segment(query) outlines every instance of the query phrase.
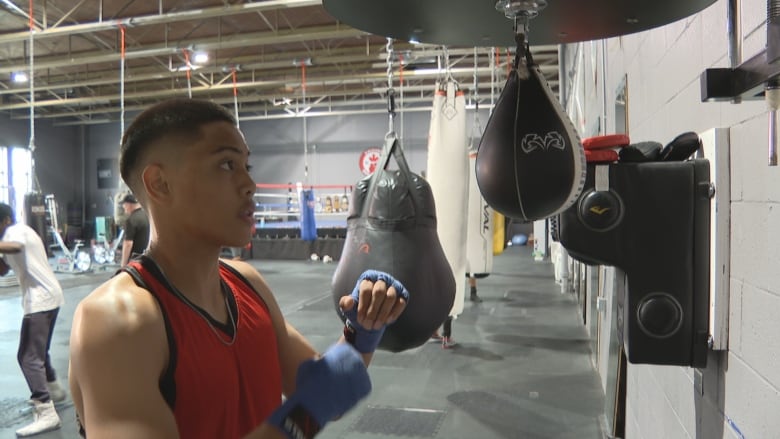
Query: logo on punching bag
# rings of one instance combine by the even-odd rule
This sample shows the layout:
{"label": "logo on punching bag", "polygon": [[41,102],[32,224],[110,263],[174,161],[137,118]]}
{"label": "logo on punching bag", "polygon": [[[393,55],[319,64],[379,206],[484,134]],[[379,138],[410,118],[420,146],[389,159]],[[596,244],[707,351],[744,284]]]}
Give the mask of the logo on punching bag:
{"label": "logo on punching bag", "polygon": [[369,254],[370,252],[370,246],[368,243],[364,243],[359,246],[358,250],[360,253]]}
{"label": "logo on punching bag", "polygon": [[600,215],[604,214],[612,208],[608,207],[592,206],[594,207],[589,208],[589,211],[595,214]]}
{"label": "logo on punching bag", "polygon": [[536,133],[526,134],[521,141],[521,149],[527,154],[538,149],[546,151],[552,148],[561,150],[565,149],[566,144],[562,135],[557,132],[549,132],[543,137]]}
{"label": "logo on punching bag", "polygon": [[482,200],[483,204],[483,215],[482,228],[483,234],[488,232],[490,227],[489,223],[490,219],[489,205]]}

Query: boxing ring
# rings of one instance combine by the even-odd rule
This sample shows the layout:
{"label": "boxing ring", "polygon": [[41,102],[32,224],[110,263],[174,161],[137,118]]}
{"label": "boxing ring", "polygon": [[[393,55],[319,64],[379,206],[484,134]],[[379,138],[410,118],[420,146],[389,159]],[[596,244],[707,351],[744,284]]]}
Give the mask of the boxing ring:
{"label": "boxing ring", "polygon": [[[353,187],[352,185],[306,185],[299,182],[286,184],[266,183],[258,183],[254,196],[255,206],[255,229],[252,240],[251,257],[257,259],[308,259],[315,253],[320,259],[326,255],[335,260],[340,257],[346,233],[346,224]],[[304,201],[307,194],[309,199]]]}

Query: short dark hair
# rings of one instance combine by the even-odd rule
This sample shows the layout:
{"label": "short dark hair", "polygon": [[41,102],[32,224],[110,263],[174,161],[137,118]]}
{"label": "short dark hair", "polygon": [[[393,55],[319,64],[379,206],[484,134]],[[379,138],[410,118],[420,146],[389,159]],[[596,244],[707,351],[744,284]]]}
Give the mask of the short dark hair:
{"label": "short dark hair", "polygon": [[15,218],[15,214],[13,208],[9,205],[4,203],[0,203],[0,221],[4,221],[6,218],[10,218],[12,223],[16,222]]}
{"label": "short dark hair", "polygon": [[138,202],[136,198],[133,194],[129,193],[128,193],[120,200],[120,204],[128,203],[133,204],[137,204]]}
{"label": "short dark hair", "polygon": [[145,110],[137,116],[122,137],[119,164],[121,177],[127,184],[131,185],[131,174],[149,145],[153,142],[165,136],[191,136],[196,135],[201,126],[208,123],[222,121],[237,125],[235,117],[224,107],[209,101],[177,98],[159,103]]}

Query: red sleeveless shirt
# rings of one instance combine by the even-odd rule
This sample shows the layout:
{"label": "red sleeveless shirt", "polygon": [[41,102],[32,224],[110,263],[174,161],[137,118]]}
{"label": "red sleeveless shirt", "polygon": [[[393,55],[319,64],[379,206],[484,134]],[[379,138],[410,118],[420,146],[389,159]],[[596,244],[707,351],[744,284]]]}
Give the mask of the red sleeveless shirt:
{"label": "red sleeveless shirt", "polygon": [[233,324],[225,325],[213,320],[210,327],[205,318],[206,312],[200,309],[201,316],[168,282],[155,263],[145,256],[130,262],[127,271],[140,286],[150,291],[159,302],[165,322],[170,354],[169,365],[160,382],[160,390],[174,413],[180,437],[184,439],[197,438],[242,438],[264,421],[281,403],[282,389],[276,337],[267,306],[256,291],[242,275],[220,261],[220,278],[236,323],[234,344],[227,345],[233,337]]}

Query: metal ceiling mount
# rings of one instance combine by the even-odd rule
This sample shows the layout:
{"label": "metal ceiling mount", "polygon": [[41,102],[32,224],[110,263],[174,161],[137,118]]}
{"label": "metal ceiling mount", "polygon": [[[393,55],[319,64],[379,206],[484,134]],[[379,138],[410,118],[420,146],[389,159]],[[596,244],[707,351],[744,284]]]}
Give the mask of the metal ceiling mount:
{"label": "metal ceiling mount", "polygon": [[503,13],[507,18],[512,19],[533,18],[537,16],[539,12],[547,6],[547,0],[497,0],[495,6],[496,10]]}
{"label": "metal ceiling mount", "polygon": [[540,11],[547,6],[547,0],[497,0],[495,6],[496,10],[503,13],[508,18],[514,21],[514,33],[519,34],[528,35],[530,20],[538,16]]}

